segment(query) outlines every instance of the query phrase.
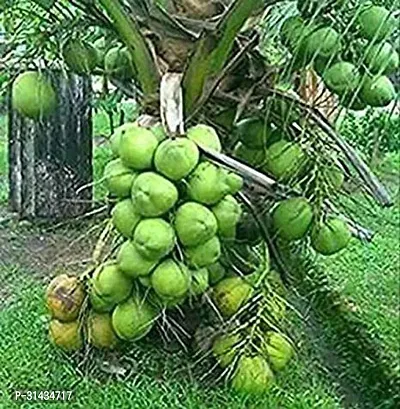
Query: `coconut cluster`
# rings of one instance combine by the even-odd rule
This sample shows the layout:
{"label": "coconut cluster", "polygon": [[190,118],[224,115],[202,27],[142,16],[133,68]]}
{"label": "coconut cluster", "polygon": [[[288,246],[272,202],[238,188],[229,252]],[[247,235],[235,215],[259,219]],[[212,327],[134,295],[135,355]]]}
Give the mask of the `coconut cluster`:
{"label": "coconut cluster", "polygon": [[[221,146],[218,136],[212,128],[202,125],[189,129],[186,136],[169,139],[160,127],[147,129],[132,123],[118,128],[111,139],[111,147],[114,157],[105,167],[104,180],[114,204],[110,215],[114,228],[123,241],[112,258],[95,270],[88,284],[88,293],[90,313],[86,324],[89,342],[98,348],[114,347],[118,340],[135,341],[147,335],[152,328],[161,310],[178,306],[187,299],[201,296],[214,284],[224,277],[226,271],[219,263],[222,245],[235,239],[237,225],[242,213],[241,207],[234,195],[242,188],[242,178],[205,160],[200,153],[199,145],[219,150]],[[76,322],[83,300],[83,290],[81,296],[74,304],[73,314],[61,318],[67,322]],[[51,309],[54,319],[59,319],[58,307]],[[59,294],[53,283],[49,288],[49,294]],[[80,348],[81,343],[71,341],[71,350]],[[74,334],[81,337],[81,329],[76,325]],[[62,341],[55,340],[56,344],[63,347]]]}
{"label": "coconut cluster", "polygon": [[[232,386],[239,392],[249,394],[263,394],[270,388],[274,381],[276,372],[283,370],[294,355],[294,350],[290,341],[283,333],[279,333],[265,325],[256,336],[244,325],[236,325],[228,328],[214,339],[212,349],[213,354],[221,368],[230,372]],[[213,298],[222,315],[226,318],[234,317],[241,322],[240,311],[244,310],[255,293],[254,279],[259,274],[254,274],[245,278],[234,276],[224,278],[213,288]],[[279,297],[284,295],[284,287],[276,271],[272,270],[267,275],[268,281],[276,295],[272,305],[276,305],[270,313],[277,322],[283,319],[286,305]]]}
{"label": "coconut cluster", "polygon": [[340,33],[338,29],[333,26],[327,26],[320,22],[314,17],[320,13],[329,12],[333,6],[339,15],[345,5],[343,1],[331,2],[324,2],[309,0],[298,0],[298,8],[301,14],[286,19],[281,28],[281,34],[282,42],[286,45],[293,55],[293,66],[297,69],[311,65],[322,78],[327,88],[338,96],[342,105],[351,109],[360,110],[368,106],[377,107],[382,107],[386,106],[395,99],[396,94],[394,86],[388,76],[397,71],[399,64],[399,55],[388,39],[393,32],[397,25],[395,17],[385,8],[381,6],[367,6],[363,5],[355,11],[355,15],[350,24],[354,24],[353,30],[358,38],[356,50],[353,54],[347,52],[350,45],[345,34]]}

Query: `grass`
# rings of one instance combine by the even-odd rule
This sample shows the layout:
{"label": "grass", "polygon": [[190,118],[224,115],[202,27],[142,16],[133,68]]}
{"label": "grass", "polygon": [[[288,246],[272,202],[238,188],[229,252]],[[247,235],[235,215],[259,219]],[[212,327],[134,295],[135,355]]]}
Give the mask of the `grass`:
{"label": "grass", "polygon": [[132,371],[128,376],[118,377],[99,371],[100,361],[105,358],[99,353],[91,353],[88,366],[79,361],[79,357],[68,357],[55,350],[48,341],[46,333],[46,318],[43,300],[44,293],[42,284],[32,279],[28,272],[9,267],[5,267],[0,270],[0,280],[5,288],[9,288],[11,298],[7,307],[0,310],[0,351],[0,408],[5,409],[21,408],[20,404],[13,401],[10,394],[15,390],[73,390],[73,402],[66,405],[59,403],[25,403],[24,408],[63,408],[61,407],[107,409],[111,408],[128,409],[158,408],[191,409],[238,409],[242,408],[263,409],[283,408],[288,409],[336,409],[343,408],[334,386],[329,379],[325,378],[309,343],[297,326],[297,339],[301,346],[298,356],[279,377],[276,384],[267,396],[262,398],[248,399],[233,392],[223,385],[202,385],[196,378],[192,378],[189,371],[182,370],[191,359],[182,352],[163,353],[157,348],[143,343],[138,346],[132,345],[118,364]]}

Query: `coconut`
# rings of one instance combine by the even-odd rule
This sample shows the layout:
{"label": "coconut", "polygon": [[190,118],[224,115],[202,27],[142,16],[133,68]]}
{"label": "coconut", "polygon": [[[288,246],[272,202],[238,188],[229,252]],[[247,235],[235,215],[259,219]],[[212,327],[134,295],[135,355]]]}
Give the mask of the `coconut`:
{"label": "coconut", "polygon": [[134,233],[134,243],[137,250],[143,257],[149,260],[157,260],[165,256],[171,252],[175,244],[175,232],[171,225],[162,219],[158,218],[146,219],[141,221],[137,226]]}
{"label": "coconut", "polygon": [[359,94],[360,89],[354,93],[350,93],[344,96],[340,101],[341,105],[351,110],[359,111],[363,110],[367,108],[367,104],[360,98]]}
{"label": "coconut", "polygon": [[168,136],[163,127],[161,124],[157,124],[150,128],[151,132],[154,134],[157,139],[159,143],[165,140],[167,137]]}
{"label": "coconut", "polygon": [[104,62],[105,70],[109,76],[114,77],[120,79],[128,79],[134,77],[135,73],[135,68],[130,54],[127,48],[118,46],[110,49],[106,54],[104,58]]}
{"label": "coconut", "polygon": [[217,231],[217,220],[211,211],[203,205],[193,202],[187,202],[178,208],[175,215],[174,225],[180,242],[185,246],[196,246],[205,242],[214,236]]}
{"label": "coconut", "polygon": [[208,162],[201,162],[196,168],[193,173],[189,176],[187,190],[189,197],[194,201],[210,205],[216,203],[222,199],[225,195],[229,193],[230,189],[227,183],[223,170]]}
{"label": "coconut", "polygon": [[269,124],[263,119],[258,117],[248,118],[243,120],[238,123],[237,128],[239,140],[246,146],[252,149],[256,149],[265,147],[269,138],[271,134],[272,130]]}
{"label": "coconut", "polygon": [[104,170],[104,174],[103,175],[105,182],[107,188],[110,193],[120,198],[126,198],[130,196],[133,182],[137,175],[137,174],[123,164],[120,159],[114,159],[107,164]]}
{"label": "coconut", "polygon": [[326,166],[323,170],[323,172],[324,178],[329,190],[334,192],[340,190],[344,182],[345,177],[343,172],[338,166],[334,165],[329,165],[331,166]]}
{"label": "coconut", "polygon": [[157,217],[162,215],[169,211],[176,203],[178,199],[178,191],[174,184],[165,178],[153,172],[146,172],[139,175],[135,180],[132,187],[132,199],[136,207],[143,216],[148,217]]}
{"label": "coconut", "polygon": [[207,269],[209,273],[209,283],[213,286],[223,279],[226,275],[226,270],[224,266],[219,262],[217,262],[207,266]]}
{"label": "coconut", "polygon": [[118,339],[113,329],[111,319],[111,315],[107,313],[103,314],[99,314],[94,312],[90,312],[88,319],[88,333],[89,343],[95,347],[99,349],[112,349],[118,344]]}
{"label": "coconut", "polygon": [[385,7],[379,6],[372,6],[365,9],[361,9],[361,13],[359,14],[358,19],[359,29],[362,36],[367,39],[376,41],[380,41],[390,36],[393,31],[396,27],[396,20],[394,16]]}
{"label": "coconut", "polygon": [[197,268],[201,268],[212,264],[216,262],[220,258],[221,254],[221,245],[218,237],[215,236],[207,241],[195,247],[190,247],[185,249],[185,254],[186,260],[191,267]]}
{"label": "coconut", "polygon": [[69,69],[75,73],[82,75],[87,75],[92,73],[96,67],[98,63],[98,54],[95,47],[87,42],[76,39],[71,39],[64,44],[62,52],[64,60],[67,65]]}
{"label": "coconut", "polygon": [[171,180],[178,181],[189,175],[197,165],[199,160],[199,151],[197,146],[194,142],[187,138],[183,138],[171,139],[167,139],[159,145],[155,153],[154,162],[157,171]]}
{"label": "coconut", "polygon": [[235,147],[233,152],[233,156],[246,164],[251,165],[257,168],[263,165],[265,161],[266,157],[266,152],[265,148],[257,149],[251,149],[245,146],[243,143],[239,142]]}
{"label": "coconut", "polygon": [[141,216],[133,204],[132,199],[126,199],[117,203],[114,207],[111,213],[112,217],[112,222],[115,227],[124,237],[128,238],[132,238],[134,230],[141,218]]}
{"label": "coconut", "polygon": [[293,348],[289,341],[282,335],[276,332],[270,331],[266,335],[260,348],[264,351],[273,370],[278,371],[282,370],[285,367],[292,357],[294,353]]}
{"label": "coconut", "polygon": [[62,322],[56,319],[51,319],[49,326],[49,336],[52,343],[63,350],[67,352],[71,352],[79,350],[83,345],[83,340],[79,321],[66,322]]}
{"label": "coconut", "polygon": [[313,228],[311,234],[311,243],[313,248],[319,253],[326,255],[331,255],[336,253],[345,248],[349,243],[351,236],[350,231],[346,223],[339,219],[335,218],[331,218],[324,223],[316,224]]}
{"label": "coconut", "polygon": [[220,111],[213,117],[212,121],[218,126],[230,131],[233,128],[236,116],[237,108],[235,107],[227,107],[229,108],[225,108]]}
{"label": "coconut", "polygon": [[113,312],[112,317],[112,325],[115,332],[120,339],[131,341],[136,341],[146,336],[152,328],[157,317],[157,311],[146,300],[141,299],[138,295],[134,294],[124,302],[118,305]]}
{"label": "coconut", "polygon": [[118,303],[124,301],[130,295],[132,288],[132,281],[119,270],[117,264],[109,263],[97,268],[93,275],[93,286],[95,291],[105,300],[109,303]]}
{"label": "coconut", "polygon": [[225,177],[225,182],[229,189],[229,194],[233,195],[238,193],[242,190],[244,182],[243,183],[243,178],[235,173],[229,171],[225,169],[221,169],[222,172]]}
{"label": "coconut", "polygon": [[49,285],[46,292],[46,303],[52,317],[64,322],[73,321],[77,319],[85,297],[85,292],[83,286],[78,277],[63,274],[54,278]]}
{"label": "coconut", "polygon": [[212,127],[205,125],[198,125],[191,128],[187,131],[187,137],[201,147],[203,146],[209,149],[214,150],[218,152],[222,152],[222,146],[218,135],[216,131]]}
{"label": "coconut", "polygon": [[307,39],[307,43],[306,48],[307,53],[314,58],[318,57],[329,58],[337,54],[341,51],[342,47],[341,37],[339,33],[334,29],[330,27],[322,27],[312,32]]}
{"label": "coconut", "polygon": [[358,88],[361,80],[361,75],[356,66],[351,63],[342,61],[334,64],[328,69],[323,73],[323,79],[328,89],[335,93],[339,95],[343,95],[348,92],[351,92]]}
{"label": "coconut", "polygon": [[238,363],[232,379],[232,385],[235,390],[241,393],[253,395],[260,395],[267,392],[274,380],[274,375],[266,360],[261,356],[258,355],[253,357],[247,357],[245,356],[241,357]]}
{"label": "coconut", "polygon": [[297,240],[303,238],[310,228],[313,218],[313,210],[307,199],[300,197],[292,198],[280,202],[274,210],[272,215],[272,219],[274,227],[279,236],[288,241]]}
{"label": "coconut", "polygon": [[121,271],[131,278],[135,278],[149,275],[156,265],[158,260],[149,260],[143,257],[140,253],[135,245],[132,241],[126,241],[121,247],[117,255],[117,259],[118,267]]}
{"label": "coconut", "polygon": [[151,280],[150,276],[142,276],[138,277],[138,280],[142,286],[147,287],[145,288],[150,288],[151,286]]}
{"label": "coconut", "polygon": [[57,104],[57,96],[49,80],[45,76],[38,72],[32,71],[27,71],[18,76],[13,83],[12,88],[12,107],[22,115],[36,120],[48,116],[55,111]]}
{"label": "coconut", "polygon": [[212,350],[214,356],[217,360],[219,364],[222,368],[228,367],[234,360],[237,353],[238,344],[242,341],[239,334],[224,334],[219,336],[215,339],[213,343]]}
{"label": "coconut", "polygon": [[237,313],[242,306],[247,302],[252,295],[254,288],[240,277],[228,277],[219,282],[213,289],[213,300],[223,316],[230,317]]}
{"label": "coconut", "polygon": [[292,48],[298,37],[299,31],[305,29],[305,24],[303,19],[300,16],[296,15],[290,17],[285,20],[281,27],[280,33],[283,44],[284,44]]}
{"label": "coconut", "polygon": [[118,157],[119,155],[119,148],[122,136],[124,134],[132,129],[137,127],[137,125],[133,123],[125,123],[114,130],[114,132],[110,139],[110,147],[114,157]]}
{"label": "coconut", "polygon": [[158,144],[158,140],[152,132],[142,127],[136,126],[132,126],[123,133],[120,139],[119,152],[122,162],[129,167],[136,170],[141,170],[150,169],[152,166],[153,156]]}
{"label": "coconut", "polygon": [[389,42],[385,42],[370,46],[365,56],[365,63],[370,72],[374,74],[383,74],[388,75],[396,72],[399,66],[399,55]]}
{"label": "coconut", "polygon": [[231,239],[235,238],[236,234],[236,228],[242,214],[242,210],[240,205],[236,199],[232,195],[228,195],[212,208],[212,211],[217,221],[218,227],[218,233],[220,237]]}
{"label": "coconut", "polygon": [[97,293],[93,286],[92,286],[89,293],[90,303],[94,311],[98,312],[99,313],[103,313],[112,311],[116,304],[116,303],[111,301],[108,299]]}
{"label": "coconut", "polygon": [[369,105],[373,107],[384,107],[391,103],[396,97],[396,91],[393,84],[388,77],[384,76],[376,76],[378,77],[366,78],[363,82],[360,94],[362,101]]}
{"label": "coconut", "polygon": [[294,142],[289,142],[285,140],[277,142],[268,148],[266,156],[266,162],[264,168],[265,170],[273,175],[279,180],[288,180],[299,175],[304,167],[306,160],[306,155],[300,146]]}
{"label": "coconut", "polygon": [[185,296],[190,289],[191,281],[191,276],[189,270],[184,264],[175,262],[171,258],[164,261],[156,268],[151,276],[151,283],[153,288],[157,295],[164,299],[171,299],[175,300]]}
{"label": "coconut", "polygon": [[207,269],[206,268],[202,268],[197,270],[191,271],[191,276],[192,276],[190,289],[190,293],[194,296],[199,296],[205,293],[209,286],[209,273]]}

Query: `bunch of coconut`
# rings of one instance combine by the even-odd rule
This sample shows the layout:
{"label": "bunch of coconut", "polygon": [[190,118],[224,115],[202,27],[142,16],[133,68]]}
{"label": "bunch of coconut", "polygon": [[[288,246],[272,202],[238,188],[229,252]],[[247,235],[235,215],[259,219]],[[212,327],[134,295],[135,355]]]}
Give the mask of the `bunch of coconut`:
{"label": "bunch of coconut", "polygon": [[[310,8],[322,13],[329,11],[329,7],[320,2],[306,1],[299,1],[299,9],[303,15],[292,16],[284,21],[281,30],[281,37],[283,42],[289,49],[293,55],[293,65],[296,70],[311,65],[322,78],[327,88],[338,96],[342,105],[354,110],[364,109],[368,106],[377,107],[385,107],[395,99],[396,95],[395,89],[388,76],[397,71],[399,64],[399,55],[388,40],[396,27],[396,19],[387,9],[381,6],[363,6],[353,11],[356,24],[355,31],[358,38],[357,52],[349,53],[348,49],[354,39],[348,37],[346,33],[340,33],[338,28],[320,23],[315,14],[305,11]],[[337,11],[340,15],[342,4]]]}

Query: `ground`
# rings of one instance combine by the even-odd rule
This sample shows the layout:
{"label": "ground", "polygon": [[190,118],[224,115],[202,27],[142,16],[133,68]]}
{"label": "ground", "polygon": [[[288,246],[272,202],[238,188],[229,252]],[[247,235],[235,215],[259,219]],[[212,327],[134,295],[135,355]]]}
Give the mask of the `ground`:
{"label": "ground", "polygon": [[[24,408],[129,409],[206,409],[278,409],[322,409],[357,408],[392,409],[391,404],[368,402],[363,391],[348,381],[347,373],[354,363],[335,350],[335,334],[330,334],[329,323],[319,323],[312,311],[312,294],[304,298],[291,314],[291,331],[297,347],[297,356],[278,378],[276,384],[266,397],[249,400],[236,394],[212,377],[202,378],[189,353],[157,341],[151,344],[147,341],[126,347],[121,353],[104,354],[89,350],[78,356],[67,356],[54,349],[48,341],[46,331],[47,316],[43,300],[45,286],[54,275],[65,270],[80,272],[88,262],[96,235],[96,221],[84,221],[70,225],[37,227],[25,222],[16,222],[4,208],[6,164],[4,157],[5,146],[4,139],[0,141],[0,200],[3,204],[0,219],[0,409]],[[399,175],[399,157],[391,155],[382,165],[381,174],[392,174],[386,181],[393,189],[396,205],[390,209],[374,209],[365,198],[359,197],[357,203],[360,219],[377,233],[373,243],[367,244],[353,240],[349,251],[338,256],[320,261],[332,287],[340,290],[385,351],[396,362],[400,356],[398,342],[399,297],[400,280],[397,268],[400,262],[399,234],[400,212],[396,180],[393,175]],[[73,390],[72,403],[26,403],[22,406],[12,400],[12,390]],[[100,139],[95,148],[95,178],[99,180],[108,152]],[[104,191],[100,183],[95,188],[96,197],[101,198]]]}

